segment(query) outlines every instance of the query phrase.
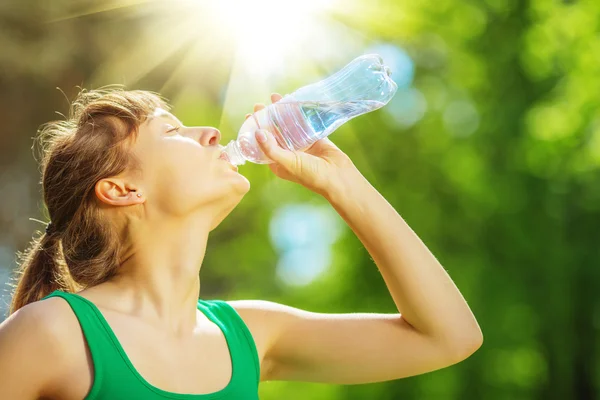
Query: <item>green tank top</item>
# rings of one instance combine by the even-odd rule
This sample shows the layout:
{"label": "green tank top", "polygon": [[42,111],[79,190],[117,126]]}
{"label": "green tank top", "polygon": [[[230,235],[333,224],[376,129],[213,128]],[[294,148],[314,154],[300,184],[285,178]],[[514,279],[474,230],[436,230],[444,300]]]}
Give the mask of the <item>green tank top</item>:
{"label": "green tank top", "polygon": [[43,298],[60,297],[69,303],[80,324],[90,351],[94,368],[94,375],[92,387],[85,400],[153,400],[166,399],[189,400],[226,400],[230,399],[253,400],[258,399],[258,384],[260,376],[258,356],[251,333],[235,309],[225,302],[218,300],[198,300],[197,308],[222,330],[229,348],[232,365],[232,376],[228,385],[220,391],[207,394],[183,394],[168,392],[153,386],[140,375],[132,364],[111,328],[97,307],[90,301],[76,294],[66,293],[58,290]]}

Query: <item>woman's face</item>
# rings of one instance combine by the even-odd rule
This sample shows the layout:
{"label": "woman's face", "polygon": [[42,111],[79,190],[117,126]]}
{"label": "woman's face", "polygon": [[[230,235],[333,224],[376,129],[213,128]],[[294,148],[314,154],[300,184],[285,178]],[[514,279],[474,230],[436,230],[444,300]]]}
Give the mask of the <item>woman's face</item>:
{"label": "woman's face", "polygon": [[220,132],[214,127],[186,127],[172,114],[159,108],[139,128],[138,138],[133,147],[133,153],[141,162],[142,186],[148,202],[160,212],[171,215],[184,216],[196,211],[207,212],[213,216],[215,225],[219,223],[239,202],[250,187],[248,180],[237,172],[237,168],[224,159],[220,157],[222,147],[219,143],[221,138]]}

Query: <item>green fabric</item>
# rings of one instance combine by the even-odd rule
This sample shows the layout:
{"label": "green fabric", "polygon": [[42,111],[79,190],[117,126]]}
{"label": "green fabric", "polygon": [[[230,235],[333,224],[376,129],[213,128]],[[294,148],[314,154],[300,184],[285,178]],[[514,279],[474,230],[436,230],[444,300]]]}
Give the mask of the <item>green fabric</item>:
{"label": "green fabric", "polygon": [[259,363],[256,348],[250,332],[237,312],[226,302],[218,300],[198,300],[197,308],[220,328],[224,334],[229,348],[232,362],[232,377],[228,385],[220,391],[208,394],[181,394],[168,392],[152,386],[136,371],[109,325],[99,310],[93,303],[79,295],[56,291],[43,298],[60,297],[68,302],[78,319],[90,350],[94,368],[94,381],[91,389],[85,400],[149,400],[168,399],[191,400],[235,399],[250,400],[258,399]]}

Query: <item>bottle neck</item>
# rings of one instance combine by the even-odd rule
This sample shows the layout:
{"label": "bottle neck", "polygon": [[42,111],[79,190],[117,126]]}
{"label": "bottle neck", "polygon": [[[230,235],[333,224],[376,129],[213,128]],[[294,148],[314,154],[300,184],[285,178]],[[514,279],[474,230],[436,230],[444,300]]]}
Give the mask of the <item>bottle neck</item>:
{"label": "bottle neck", "polygon": [[229,159],[230,163],[236,166],[245,164],[246,159],[243,155],[238,143],[236,140],[232,140],[225,146],[224,151]]}

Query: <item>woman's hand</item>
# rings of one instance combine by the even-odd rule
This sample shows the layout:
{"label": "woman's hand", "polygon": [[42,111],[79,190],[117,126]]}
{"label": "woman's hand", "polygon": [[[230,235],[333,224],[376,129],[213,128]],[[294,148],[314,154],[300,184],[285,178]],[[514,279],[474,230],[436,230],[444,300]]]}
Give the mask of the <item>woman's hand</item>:
{"label": "woman's hand", "polygon": [[[327,138],[322,139],[316,142],[309,148],[304,151],[292,151],[280,147],[272,134],[265,130],[257,130],[256,139],[265,155],[274,162],[268,165],[275,175],[283,179],[298,183],[317,193],[325,196],[331,188],[335,187],[340,180],[351,171],[355,170],[355,166],[347,155],[336,146],[332,141]],[[273,103],[281,100],[282,96],[275,93],[270,96]],[[265,104],[255,104],[254,113],[264,108]],[[249,113],[246,118],[250,117]]]}

